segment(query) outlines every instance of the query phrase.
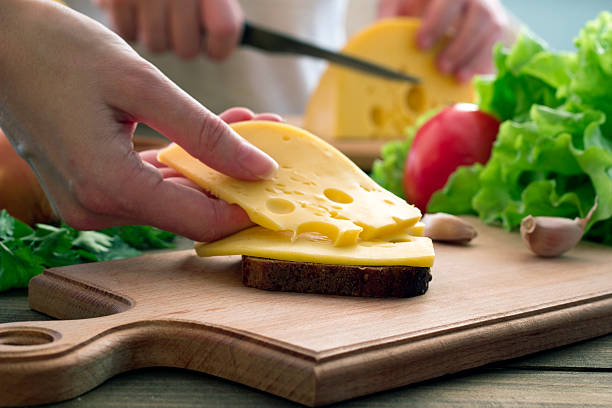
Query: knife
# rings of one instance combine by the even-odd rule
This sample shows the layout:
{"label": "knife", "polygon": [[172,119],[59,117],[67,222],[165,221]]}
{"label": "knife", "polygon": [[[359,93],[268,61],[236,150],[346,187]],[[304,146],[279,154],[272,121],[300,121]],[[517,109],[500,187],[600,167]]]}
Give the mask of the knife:
{"label": "knife", "polygon": [[281,33],[273,31],[245,22],[243,28],[243,32],[240,44],[275,53],[290,53],[314,57],[324,59],[330,62],[388,79],[400,81],[407,81],[418,84],[422,81],[419,78],[389,69],[383,66],[368,62],[364,60],[340,53],[331,51]]}

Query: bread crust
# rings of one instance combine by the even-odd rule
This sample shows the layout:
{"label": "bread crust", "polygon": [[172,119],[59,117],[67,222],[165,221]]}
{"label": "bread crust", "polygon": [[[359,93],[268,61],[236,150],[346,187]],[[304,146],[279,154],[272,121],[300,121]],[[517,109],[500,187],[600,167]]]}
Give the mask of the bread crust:
{"label": "bread crust", "polygon": [[242,276],[244,285],[260,289],[274,291],[282,291],[368,297],[411,297],[421,295],[427,291],[429,282],[432,278],[429,267],[399,266],[360,266],[323,264],[287,261],[247,256],[242,256]]}

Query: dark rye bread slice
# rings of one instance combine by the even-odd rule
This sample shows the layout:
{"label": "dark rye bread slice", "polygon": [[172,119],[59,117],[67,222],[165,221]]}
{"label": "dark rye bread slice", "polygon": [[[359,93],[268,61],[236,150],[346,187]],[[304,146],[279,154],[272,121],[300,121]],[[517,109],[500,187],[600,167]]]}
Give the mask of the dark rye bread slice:
{"label": "dark rye bread slice", "polygon": [[424,294],[427,290],[431,276],[429,267],[398,266],[361,266],[322,264],[303,262],[295,262],[247,256],[242,256],[242,278],[245,286],[274,291],[284,291],[338,295],[370,297],[411,297]]}

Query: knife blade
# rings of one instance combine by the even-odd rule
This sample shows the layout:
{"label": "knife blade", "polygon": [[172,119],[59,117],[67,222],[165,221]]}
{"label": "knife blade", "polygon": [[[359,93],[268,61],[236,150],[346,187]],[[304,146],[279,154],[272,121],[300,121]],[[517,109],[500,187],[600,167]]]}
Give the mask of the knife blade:
{"label": "knife blade", "polygon": [[293,37],[245,22],[243,28],[243,32],[240,44],[245,46],[249,46],[269,52],[278,53],[288,53],[309,56],[324,59],[332,63],[347,67],[388,79],[400,81],[406,81],[418,84],[422,81],[417,77],[398,72],[377,64],[373,63],[341,53],[335,52],[298,39]]}

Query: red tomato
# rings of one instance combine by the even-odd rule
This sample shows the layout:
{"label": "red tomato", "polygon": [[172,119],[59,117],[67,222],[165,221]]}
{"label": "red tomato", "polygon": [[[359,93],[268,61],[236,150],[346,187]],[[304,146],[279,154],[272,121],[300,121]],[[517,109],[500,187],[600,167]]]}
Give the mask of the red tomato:
{"label": "red tomato", "polygon": [[405,163],[403,185],[407,201],[414,204],[424,212],[433,193],[443,187],[451,173],[459,166],[472,164],[478,162],[483,164],[487,162],[490,156],[493,143],[495,141],[500,123],[496,118],[486,113],[479,111],[476,105],[463,103],[446,108],[434,116],[417,131]]}

